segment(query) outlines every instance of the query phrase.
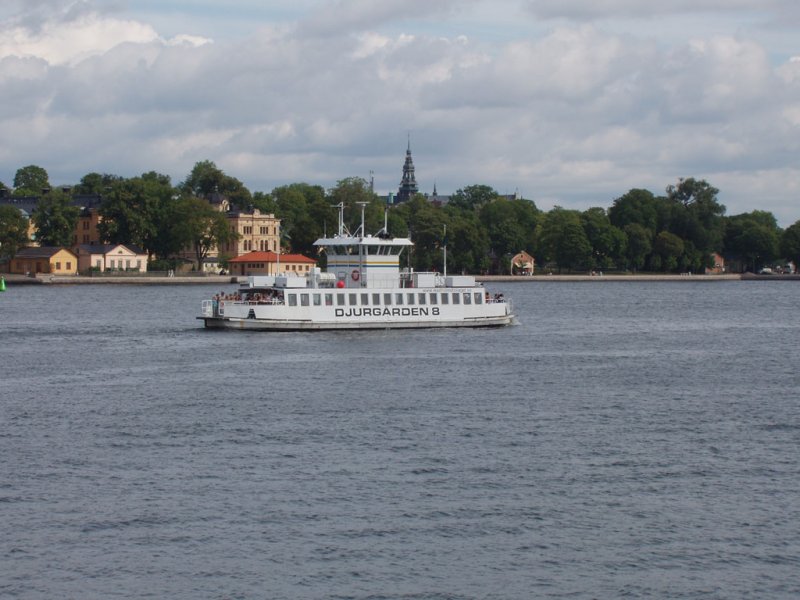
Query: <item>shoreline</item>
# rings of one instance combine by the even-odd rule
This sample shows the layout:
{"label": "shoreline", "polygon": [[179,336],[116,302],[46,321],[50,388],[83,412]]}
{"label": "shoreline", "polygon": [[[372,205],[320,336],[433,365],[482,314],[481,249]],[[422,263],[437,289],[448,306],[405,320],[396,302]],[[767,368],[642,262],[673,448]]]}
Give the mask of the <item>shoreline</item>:
{"label": "shoreline", "polygon": [[[800,275],[760,275],[749,273],[739,274],[707,275],[675,274],[652,274],[556,275],[511,276],[507,275],[481,275],[475,276],[476,281],[487,283],[539,283],[570,282],[675,282],[762,281],[800,281]],[[33,277],[11,274],[2,274],[8,286],[23,285],[223,285],[238,284],[243,277],[226,275],[188,276],[105,276],[101,277],[79,276],[62,276],[43,274]]]}

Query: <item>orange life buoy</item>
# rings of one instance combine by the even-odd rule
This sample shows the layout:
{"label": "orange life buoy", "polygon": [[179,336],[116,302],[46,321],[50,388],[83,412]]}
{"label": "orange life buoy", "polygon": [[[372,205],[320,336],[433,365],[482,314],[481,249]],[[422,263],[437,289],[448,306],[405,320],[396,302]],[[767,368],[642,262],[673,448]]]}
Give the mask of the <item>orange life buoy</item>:
{"label": "orange life buoy", "polygon": [[351,279],[354,281],[358,281],[360,276],[360,274],[358,270],[356,269],[354,269],[351,274]]}

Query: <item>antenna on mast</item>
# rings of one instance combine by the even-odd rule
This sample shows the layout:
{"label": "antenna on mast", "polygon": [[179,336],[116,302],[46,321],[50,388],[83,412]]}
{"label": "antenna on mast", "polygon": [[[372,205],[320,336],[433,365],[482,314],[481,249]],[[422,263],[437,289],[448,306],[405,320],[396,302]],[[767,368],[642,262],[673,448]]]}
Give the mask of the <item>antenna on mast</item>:
{"label": "antenna on mast", "polygon": [[[365,208],[368,204],[368,202],[361,201],[355,203],[361,207],[361,222],[359,230],[360,232],[360,237],[365,237]],[[356,233],[359,234],[358,230]]]}

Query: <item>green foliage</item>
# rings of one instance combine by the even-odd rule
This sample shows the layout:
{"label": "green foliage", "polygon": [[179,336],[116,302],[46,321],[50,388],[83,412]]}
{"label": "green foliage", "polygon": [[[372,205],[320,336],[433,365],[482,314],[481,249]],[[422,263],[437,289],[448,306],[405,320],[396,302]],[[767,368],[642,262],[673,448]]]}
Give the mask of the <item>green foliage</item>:
{"label": "green foliage", "polygon": [[13,184],[15,189],[14,196],[37,196],[49,190],[50,186],[48,173],[44,168],[34,165],[30,165],[17,170]]}
{"label": "green foliage", "polygon": [[111,190],[105,195],[99,211],[102,219],[98,227],[99,232],[103,240],[110,243],[123,243],[134,244],[143,248],[151,257],[155,254],[166,255],[177,250],[171,239],[165,220],[166,213],[177,191],[172,187],[169,176],[150,172],[139,177],[118,181],[112,185]]}
{"label": "green foliage", "polygon": [[665,271],[674,271],[679,268],[680,260],[684,253],[684,243],[682,239],[676,235],[666,231],[662,231],[656,237],[653,246],[654,253],[658,258],[658,266]]}
{"label": "green foliage", "polygon": [[179,187],[185,195],[201,198],[209,198],[213,193],[217,192],[228,199],[232,204],[243,210],[249,209],[252,204],[252,197],[249,190],[237,179],[227,175],[210,160],[197,162],[191,172]]}
{"label": "green foliage", "polygon": [[184,197],[175,201],[168,210],[168,220],[170,237],[177,248],[190,247],[194,250],[198,269],[212,247],[220,247],[237,239],[238,235],[232,231],[224,214],[217,210],[205,200],[193,197]]}
{"label": "green foliage", "polygon": [[800,219],[788,227],[782,234],[780,244],[780,250],[783,257],[794,263],[795,267],[800,268]]}
{"label": "green foliage", "polygon": [[631,222],[624,226],[624,233],[626,237],[626,247],[624,255],[630,268],[635,271],[639,270],[645,266],[647,258],[650,254],[652,250],[652,235],[651,231],[642,225],[634,222]]}
{"label": "green foliage", "polygon": [[116,185],[122,182],[123,178],[116,175],[93,173],[85,174],[81,179],[79,184],[74,187],[73,192],[76,194],[95,194],[101,196],[107,193]]}
{"label": "green foliage", "polygon": [[581,221],[587,238],[592,248],[592,254],[589,266],[593,268],[610,269],[624,262],[624,255],[627,244],[626,234],[619,228],[613,225],[604,209],[594,206],[581,214]]}
{"label": "green foliage", "polygon": [[754,272],[763,265],[768,264],[780,257],[781,249],[781,234],[773,214],[762,211],[752,212],[728,217],[724,239],[725,255],[729,260],[739,261],[742,271],[750,267]]}
{"label": "green foliage", "polygon": [[18,250],[26,245],[28,241],[28,221],[16,207],[8,205],[0,205],[0,258],[10,258],[14,256]]}
{"label": "green foliage", "polygon": [[61,190],[56,189],[41,197],[32,215],[32,219],[34,223],[36,239],[41,246],[69,246],[73,244],[74,233],[79,214],[79,209],[72,205],[70,196]]}
{"label": "green foliage", "polygon": [[473,210],[477,210],[489,203],[497,199],[499,195],[493,188],[485,185],[472,185],[456,191],[450,198],[448,205],[454,208],[468,211]]}
{"label": "green foliage", "polygon": [[579,267],[587,267],[591,261],[592,248],[582,225],[580,212],[559,207],[555,207],[545,215],[538,230],[539,254],[547,262],[556,262],[560,273],[564,267],[570,271]]}

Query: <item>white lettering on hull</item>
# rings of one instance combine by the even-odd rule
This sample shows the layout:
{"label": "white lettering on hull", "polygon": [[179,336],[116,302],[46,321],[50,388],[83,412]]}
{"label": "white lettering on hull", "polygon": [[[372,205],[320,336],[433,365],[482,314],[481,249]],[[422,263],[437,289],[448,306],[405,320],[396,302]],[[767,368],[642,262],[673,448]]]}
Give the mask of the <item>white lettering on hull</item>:
{"label": "white lettering on hull", "polygon": [[339,308],[335,309],[335,317],[340,318],[367,317],[410,317],[433,316],[439,316],[440,312],[438,307],[428,308],[415,307],[413,308],[408,307],[398,308],[387,308],[355,308],[347,309]]}

